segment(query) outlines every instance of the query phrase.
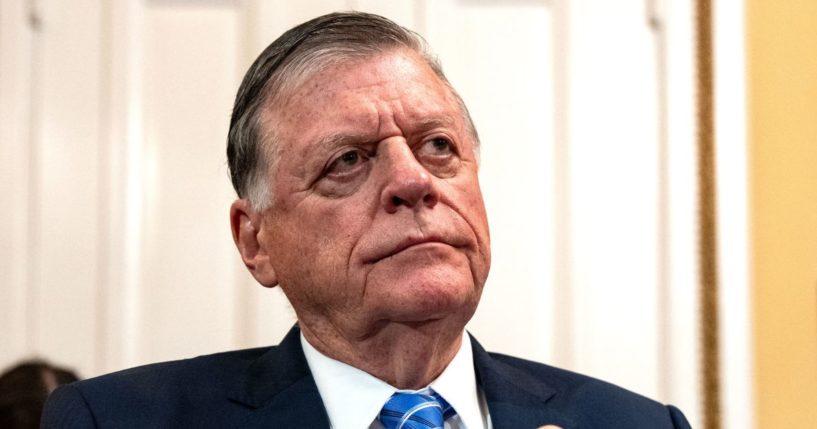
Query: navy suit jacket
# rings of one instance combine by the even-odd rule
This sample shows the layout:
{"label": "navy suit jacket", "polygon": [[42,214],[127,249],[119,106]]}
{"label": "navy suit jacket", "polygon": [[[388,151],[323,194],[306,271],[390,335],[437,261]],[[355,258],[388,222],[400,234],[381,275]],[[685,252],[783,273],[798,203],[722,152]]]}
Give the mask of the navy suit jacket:
{"label": "navy suit jacket", "polygon": [[[48,398],[42,422],[44,428],[329,428],[328,417],[301,348],[299,329],[295,326],[278,346],[230,352],[134,368],[60,387]],[[601,381],[541,364],[499,354],[488,353],[474,340],[473,353],[477,380],[485,395],[494,429],[533,429],[549,423],[564,428],[622,428],[632,429],[689,428],[689,424],[678,410]]]}

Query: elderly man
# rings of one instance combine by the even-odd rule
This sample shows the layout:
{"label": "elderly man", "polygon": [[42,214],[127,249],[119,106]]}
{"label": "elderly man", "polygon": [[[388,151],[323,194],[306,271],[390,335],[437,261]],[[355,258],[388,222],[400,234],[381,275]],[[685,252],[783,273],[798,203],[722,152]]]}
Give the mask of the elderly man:
{"label": "elderly man", "polygon": [[231,352],[128,370],[69,386],[51,396],[44,418],[45,427],[71,427],[412,428],[535,428],[547,425],[569,428],[688,428],[681,412],[600,381],[528,361],[485,352],[463,329],[477,307],[490,264],[489,232],[478,180],[478,136],[464,104],[419,36],[381,17],[359,13],[339,13],[319,17],[287,31],[261,54],[247,73],[237,95],[229,134],[228,155],[232,180],[239,196],[229,211],[234,239],[246,267],[263,287],[281,287],[297,313],[298,324],[277,347]]}

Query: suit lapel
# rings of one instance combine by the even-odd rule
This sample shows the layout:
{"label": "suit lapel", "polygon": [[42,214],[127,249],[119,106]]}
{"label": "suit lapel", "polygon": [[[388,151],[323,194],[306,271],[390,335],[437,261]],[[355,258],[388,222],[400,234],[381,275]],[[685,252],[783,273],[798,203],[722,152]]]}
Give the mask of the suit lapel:
{"label": "suit lapel", "polygon": [[[323,403],[301,348],[299,327],[295,326],[278,346],[272,348],[249,365],[229,396],[232,401],[245,405],[250,408],[236,426],[244,428],[298,427],[329,428],[329,421]],[[494,358],[472,337],[473,356],[477,380],[485,396],[494,429],[533,429],[550,424],[566,429],[576,428],[575,421],[548,404],[556,391],[524,371]]]}
{"label": "suit lapel", "polygon": [[250,364],[230,396],[230,400],[246,405],[251,409],[237,426],[242,428],[307,427],[314,428],[329,427],[329,420],[315,382],[306,362],[300,342],[300,330],[295,325],[279,345],[273,348]]}
{"label": "suit lapel", "polygon": [[485,396],[494,429],[534,429],[546,425],[555,425],[565,429],[576,428],[575,422],[563,413],[548,404],[551,399],[557,392],[536,378],[518,368],[496,359],[486,352],[472,336],[474,363],[478,382]]}

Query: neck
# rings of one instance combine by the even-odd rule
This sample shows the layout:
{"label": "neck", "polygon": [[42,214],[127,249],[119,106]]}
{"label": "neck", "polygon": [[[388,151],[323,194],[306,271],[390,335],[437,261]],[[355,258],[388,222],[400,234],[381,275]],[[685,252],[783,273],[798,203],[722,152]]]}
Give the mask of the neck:
{"label": "neck", "polygon": [[399,389],[420,389],[426,387],[443,372],[460,348],[463,334],[463,324],[445,320],[405,323],[385,322],[363,335],[346,335],[330,325],[326,326],[319,323],[305,323],[301,320],[301,329],[305,337],[313,347],[325,355],[366,372]]}

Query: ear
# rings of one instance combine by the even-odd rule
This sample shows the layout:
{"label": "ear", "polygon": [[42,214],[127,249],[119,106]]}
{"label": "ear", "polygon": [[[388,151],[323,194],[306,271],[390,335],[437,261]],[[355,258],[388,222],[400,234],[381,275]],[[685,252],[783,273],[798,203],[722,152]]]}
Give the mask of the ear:
{"label": "ear", "polygon": [[262,286],[270,288],[275,287],[278,283],[277,277],[272,266],[268,252],[261,240],[262,222],[262,213],[257,212],[246,199],[237,199],[230,207],[230,221],[233,238],[237,248],[245,265],[253,276]]}

